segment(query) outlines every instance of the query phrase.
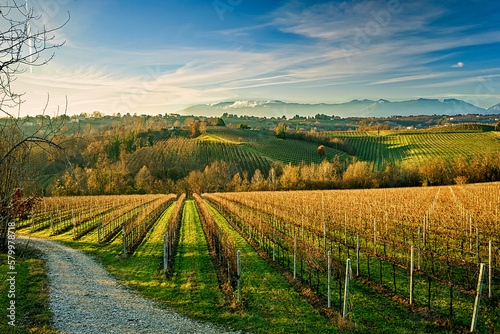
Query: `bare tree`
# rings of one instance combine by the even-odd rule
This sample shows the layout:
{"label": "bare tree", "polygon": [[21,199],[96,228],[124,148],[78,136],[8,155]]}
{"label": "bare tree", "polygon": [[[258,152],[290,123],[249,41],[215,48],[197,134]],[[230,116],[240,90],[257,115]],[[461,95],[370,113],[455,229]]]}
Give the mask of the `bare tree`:
{"label": "bare tree", "polygon": [[[19,116],[23,100],[24,92],[15,92],[12,88],[12,84],[18,75],[35,66],[42,66],[48,63],[54,56],[54,51],[63,44],[54,43],[54,33],[67,23],[69,19],[62,25],[51,29],[44,27],[35,31],[31,30],[32,23],[39,21],[41,17],[28,7],[27,2],[14,0],[0,4],[0,116],[0,151],[0,225],[0,249],[5,249],[7,242],[7,236],[8,222],[26,213],[35,202],[34,198],[23,200],[23,191],[32,179],[34,152],[38,150],[52,154],[64,154],[63,142],[58,140],[57,133],[61,126],[60,119],[52,120],[48,117],[30,132],[26,131]],[[43,110],[44,115],[47,108],[49,98]]]}

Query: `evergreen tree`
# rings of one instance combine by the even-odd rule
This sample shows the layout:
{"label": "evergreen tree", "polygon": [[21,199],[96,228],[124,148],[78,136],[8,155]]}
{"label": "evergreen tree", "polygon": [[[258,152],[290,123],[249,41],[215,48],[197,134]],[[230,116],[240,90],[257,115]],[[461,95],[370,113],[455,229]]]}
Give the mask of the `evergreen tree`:
{"label": "evergreen tree", "polygon": [[280,122],[276,128],[276,137],[283,139],[287,138],[286,137],[286,126],[284,122]]}

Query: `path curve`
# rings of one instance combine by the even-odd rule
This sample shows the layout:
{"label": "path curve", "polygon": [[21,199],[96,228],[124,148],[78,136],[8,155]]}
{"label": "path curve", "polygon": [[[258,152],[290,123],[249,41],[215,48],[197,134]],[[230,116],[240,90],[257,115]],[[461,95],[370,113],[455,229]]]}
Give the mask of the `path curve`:
{"label": "path curve", "polygon": [[48,265],[48,281],[50,308],[53,314],[53,320],[55,329],[62,333],[80,334],[89,333],[225,333],[215,326],[196,321],[180,315],[171,310],[159,308],[156,302],[148,300],[139,294],[118,283],[103,267],[83,252],[66,246],[52,240],[17,236],[43,252]]}

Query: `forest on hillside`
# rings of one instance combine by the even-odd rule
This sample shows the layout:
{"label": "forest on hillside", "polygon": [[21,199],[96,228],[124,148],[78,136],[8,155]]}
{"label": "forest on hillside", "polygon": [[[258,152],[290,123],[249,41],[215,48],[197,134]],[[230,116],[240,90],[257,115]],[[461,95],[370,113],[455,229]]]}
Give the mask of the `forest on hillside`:
{"label": "forest on hillside", "polygon": [[[36,193],[44,195],[99,195],[110,194],[219,192],[224,191],[321,189],[393,187],[481,182],[500,180],[500,156],[498,152],[485,153],[479,151],[466,155],[432,156],[428,159],[416,162],[395,159],[376,161],[365,159],[346,139],[330,138],[324,133],[291,129],[285,125],[286,135],[284,139],[276,139],[281,122],[267,130],[253,128],[249,130],[238,129],[233,132],[218,129],[229,129],[224,120],[180,116],[160,117],[125,116],[106,119],[100,115],[90,118],[83,118],[76,122],[71,119],[47,119],[44,124],[34,124],[42,127],[57,121],[59,131],[54,137],[55,142],[64,143],[64,152],[53,153],[41,149],[33,151],[32,162],[38,171],[33,176],[32,188]],[[292,151],[303,142],[307,144],[309,159],[294,158],[293,163],[279,157],[280,151]],[[275,144],[273,154],[265,155],[267,149],[258,142]],[[316,148],[322,144],[326,144],[328,154],[324,157]],[[246,136],[251,145],[242,144],[242,136]]]}

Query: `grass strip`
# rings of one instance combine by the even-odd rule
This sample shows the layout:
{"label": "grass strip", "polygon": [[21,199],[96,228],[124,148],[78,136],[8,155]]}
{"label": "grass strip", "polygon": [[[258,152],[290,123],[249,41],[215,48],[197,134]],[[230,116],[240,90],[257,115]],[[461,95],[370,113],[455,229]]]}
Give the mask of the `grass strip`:
{"label": "grass strip", "polygon": [[[20,242],[16,241],[16,270],[17,274],[15,278],[15,298],[9,298],[10,291],[10,282],[6,280],[12,276],[6,274],[11,271],[7,265],[7,254],[0,254],[0,273],[1,277],[0,288],[0,333],[31,333],[54,334],[58,332],[53,328],[51,321],[51,313],[49,307],[49,299],[47,285],[47,269],[45,265],[46,261],[42,259],[41,254],[37,251],[23,245],[25,241]],[[8,325],[8,322],[12,320],[7,317],[7,308],[10,306],[11,300],[15,300],[15,327]]]}
{"label": "grass strip", "polygon": [[212,264],[208,249],[208,247],[195,206],[192,200],[186,200],[184,207],[183,215],[180,232],[180,236],[175,263],[175,268],[172,280],[164,283],[164,288],[169,295],[168,304],[173,306],[177,309],[181,309],[183,313],[205,320],[213,320],[214,316],[217,317],[221,314],[221,306],[223,306],[223,297],[218,285],[217,276]]}

